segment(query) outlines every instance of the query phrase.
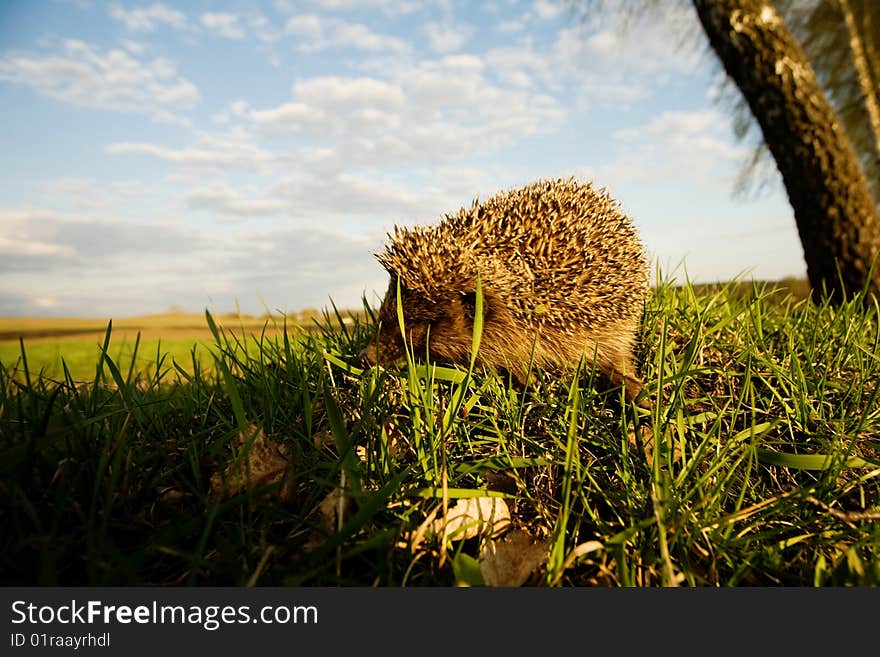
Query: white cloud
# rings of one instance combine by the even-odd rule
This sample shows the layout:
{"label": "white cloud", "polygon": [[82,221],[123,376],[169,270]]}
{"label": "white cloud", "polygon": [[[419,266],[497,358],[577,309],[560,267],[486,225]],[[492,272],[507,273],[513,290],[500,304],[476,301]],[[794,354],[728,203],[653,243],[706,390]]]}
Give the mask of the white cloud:
{"label": "white cloud", "polygon": [[[700,68],[698,60],[700,53],[689,42],[676,43],[675,34],[686,34],[696,28],[693,17],[689,15],[681,16],[673,6],[671,12],[662,18],[667,29],[660,29],[656,23],[635,22],[626,30],[615,23],[594,31],[586,31],[583,26],[575,26],[561,29],[554,47],[560,59],[575,62],[591,62],[610,74],[616,72],[628,75],[649,75],[681,73],[688,74]],[[670,28],[675,23],[678,27]]]}
{"label": "white cloud", "polygon": [[400,181],[390,176],[338,173],[301,172],[284,178],[271,188],[270,193],[273,197],[285,200],[290,216],[308,220],[319,217],[325,222],[339,223],[348,220],[377,220],[388,225],[403,218],[410,220],[417,217],[433,216],[450,200],[443,191],[420,188],[414,184]]}
{"label": "white cloud", "polygon": [[262,13],[256,12],[248,16],[247,21],[255,37],[260,41],[264,43],[270,43],[278,40],[282,35],[282,30],[275,27]]}
{"label": "white cloud", "polygon": [[408,43],[399,38],[374,32],[364,24],[352,23],[336,18],[330,18],[313,14],[302,14],[288,20],[285,27],[285,32],[296,39],[296,47],[300,52],[314,53],[330,48],[351,48],[373,52],[389,51],[403,54],[411,49]]}
{"label": "white cloud", "polygon": [[187,195],[185,202],[189,209],[210,211],[229,218],[241,218],[254,216],[278,214],[285,210],[286,204],[280,200],[261,197],[252,189],[234,189],[224,185],[217,185],[209,187],[202,187],[194,190]]}
{"label": "white cloud", "polygon": [[121,42],[124,48],[130,52],[135,55],[139,55],[143,54],[146,50],[146,46],[142,43],[127,39],[123,39]]}
{"label": "white cloud", "polygon": [[[304,0],[309,4],[315,5],[325,11],[336,11],[343,12],[379,10],[389,16],[403,15],[417,11],[424,3],[413,0]],[[276,0],[275,4],[278,9],[289,12],[297,12],[301,10],[303,0]]]}
{"label": "white cloud", "polygon": [[306,306],[325,307],[332,298],[341,308],[359,308],[362,293],[382,287],[388,278],[371,254],[380,244],[379,235],[368,237],[316,225],[256,228],[252,225],[227,224],[208,234],[186,229],[181,217],[161,224],[109,221],[87,216],[75,216],[36,209],[0,212],[0,313],[7,315],[39,314],[45,311],[76,316],[131,315],[179,306],[196,312],[207,307],[225,313],[239,305],[244,312],[263,313],[262,297],[271,309],[298,310]]}
{"label": "white cloud", "polygon": [[546,0],[535,0],[532,7],[535,14],[540,18],[544,20],[551,20],[560,15],[563,9],[562,4]]}
{"label": "white cloud", "polygon": [[232,274],[229,281],[231,292],[222,296],[228,307],[232,305],[233,293],[253,307],[257,291],[266,298],[270,308],[287,311],[300,310],[306,307],[329,307],[331,299],[340,308],[360,308],[362,295],[373,290],[383,290],[387,285],[387,275],[371,254],[381,245],[378,236],[374,238],[354,235],[346,231],[312,227],[296,227],[256,231],[250,227],[239,239],[240,250],[226,258],[225,265]]}
{"label": "white cloud", "polygon": [[511,19],[500,22],[496,24],[495,29],[497,31],[504,34],[510,34],[520,32],[525,28],[525,21],[520,18],[515,19]]}
{"label": "white cloud", "polygon": [[17,256],[55,256],[68,257],[74,255],[74,250],[71,246],[62,244],[50,243],[36,239],[17,239],[0,235],[0,253],[6,257]]}
{"label": "white cloud", "polygon": [[237,39],[243,39],[245,36],[245,30],[240,21],[240,17],[234,14],[209,12],[201,15],[200,20],[201,24],[210,31],[224,38]]}
{"label": "white cloud", "polygon": [[474,29],[471,26],[463,24],[456,24],[448,21],[446,22],[429,22],[424,25],[424,30],[428,40],[428,44],[431,49],[438,53],[446,53],[458,51],[469,41]]}
{"label": "white cloud", "polygon": [[[631,140],[658,141],[668,145],[684,149],[700,149],[715,159],[734,162],[743,155],[744,149],[731,143],[725,118],[718,110],[709,109],[699,111],[670,111],[662,113],[640,128],[632,128],[616,133],[614,137]],[[728,137],[723,139],[719,133]]]}
{"label": "white cloud", "polygon": [[325,27],[330,23],[330,19],[314,14],[302,14],[291,18],[287,22],[285,26],[285,32],[288,34],[316,41],[324,38]]}
{"label": "white cloud", "polygon": [[307,79],[296,83],[293,88],[293,95],[307,104],[334,108],[343,107],[362,107],[366,105],[373,107],[400,107],[404,104],[405,96],[401,88],[397,85],[373,78],[363,77],[347,77],[328,76]]}
{"label": "white cloud", "polygon": [[161,3],[156,3],[148,7],[140,9],[127,9],[120,5],[116,4],[111,5],[109,11],[111,17],[122,22],[130,31],[154,31],[158,26],[163,24],[181,30],[186,30],[190,28],[186,15]]}
{"label": "white cloud", "polygon": [[42,203],[51,207],[63,207],[87,216],[95,215],[108,216],[124,213],[124,207],[134,203],[140,208],[147,206],[147,198],[156,191],[150,188],[148,183],[142,179],[109,181],[104,179],[65,176],[39,182],[34,186]]}
{"label": "white cloud", "polygon": [[620,155],[611,163],[597,168],[597,176],[610,184],[627,185],[638,183],[664,186],[684,180],[682,170],[687,172],[687,180],[692,184],[697,181],[704,185],[714,184],[720,189],[731,189],[737,166],[744,156],[747,148],[732,143],[726,119],[716,109],[688,112],[664,112],[643,125],[618,130],[611,136],[623,145]]}
{"label": "white cloud", "polygon": [[299,102],[285,104],[264,110],[254,110],[250,112],[250,117],[259,128],[270,133],[302,133],[307,131],[309,127],[323,124],[322,117],[315,114],[315,112],[304,103]]}
{"label": "white cloud", "polygon": [[194,148],[171,148],[143,142],[118,142],[109,145],[106,150],[112,154],[143,154],[150,155],[175,164],[201,166],[218,166],[222,167],[233,166],[243,168],[253,168],[255,164],[254,159],[249,157],[243,157],[238,153],[228,151]]}
{"label": "white cloud", "polygon": [[169,224],[161,226],[138,222],[121,222],[87,215],[69,214],[43,209],[24,209],[0,211],[0,251],[3,255],[0,272],[33,271],[55,271],[70,267],[94,267],[95,263],[111,261],[133,253],[185,253],[197,242],[193,233]]}
{"label": "white cloud", "polygon": [[594,105],[624,107],[651,94],[656,89],[668,85],[670,74],[677,73],[688,75],[699,69],[692,51],[678,50],[665,39],[662,32],[637,23],[630,32],[622,32],[615,26],[599,31],[589,31],[584,25],[560,28],[550,46],[542,48],[527,42],[517,45],[505,45],[490,49],[485,56],[486,65],[502,80],[509,84],[524,88],[544,88],[557,97],[566,96],[579,110]]}
{"label": "white cloud", "polygon": [[230,105],[230,110],[234,116],[243,116],[246,112],[249,106],[248,102],[244,100],[233,101]]}
{"label": "white cloud", "polygon": [[379,166],[417,162],[427,166],[487,153],[530,136],[556,130],[566,118],[566,110],[556,99],[547,94],[500,86],[487,78],[483,61],[472,55],[457,55],[413,65],[400,62],[394,70],[384,70],[387,80],[370,77],[321,77],[304,80],[294,85],[292,101],[275,107],[251,110],[250,117],[259,131],[267,135],[300,135],[319,140],[304,156],[310,163],[326,172],[338,171],[355,166]]}
{"label": "white cloud", "polygon": [[106,151],[111,154],[136,154],[152,156],[170,163],[186,167],[205,168],[220,170],[228,168],[251,170],[261,173],[269,173],[277,161],[277,156],[255,145],[250,134],[239,126],[235,126],[222,133],[202,133],[194,146],[175,148],[144,142],[116,142],[106,146]]}
{"label": "white cloud", "polygon": [[176,112],[191,109],[200,99],[198,88],[191,82],[177,73],[175,65],[163,57],[148,61],[123,50],[113,49],[103,53],[83,41],[69,40],[63,43],[63,54],[40,56],[8,55],[0,59],[0,80],[7,81],[30,86],[47,96],[76,106],[109,110],[150,113],[159,118],[166,118]]}
{"label": "white cloud", "polygon": [[240,99],[229,103],[219,112],[215,113],[212,117],[212,122],[220,124],[229,124],[233,119],[247,116],[249,105],[248,101]]}
{"label": "white cloud", "polygon": [[39,308],[44,309],[49,309],[54,308],[59,306],[60,304],[58,300],[54,298],[44,297],[38,297],[33,300],[34,305]]}
{"label": "white cloud", "polygon": [[564,8],[562,3],[549,0],[535,0],[532,5],[525,9],[517,16],[496,22],[494,30],[502,34],[516,34],[525,31],[527,27],[534,26],[537,22],[553,20],[560,16]]}
{"label": "white cloud", "polygon": [[315,136],[345,133],[356,134],[360,132],[392,127],[399,120],[396,112],[404,106],[405,94],[399,86],[370,77],[349,78],[329,76],[312,78],[298,82],[293,87],[294,102],[264,110],[254,110],[250,112],[250,117],[259,129],[269,134],[309,134]]}
{"label": "white cloud", "polygon": [[334,46],[350,46],[358,49],[370,51],[381,51],[404,52],[409,50],[408,43],[398,38],[373,32],[366,25],[342,23],[333,29],[334,33],[331,39]]}

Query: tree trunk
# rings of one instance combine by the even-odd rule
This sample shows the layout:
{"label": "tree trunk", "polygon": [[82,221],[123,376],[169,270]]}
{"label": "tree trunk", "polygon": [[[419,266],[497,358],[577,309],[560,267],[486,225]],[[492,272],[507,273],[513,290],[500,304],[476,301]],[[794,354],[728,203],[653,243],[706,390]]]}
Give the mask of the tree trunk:
{"label": "tree trunk", "polygon": [[773,8],[763,0],[693,0],[694,7],[712,46],[730,76],[741,90],[762,130],[764,139],[779,168],[794,212],[814,299],[821,299],[824,287],[837,302],[845,295],[851,296],[865,287],[880,299],[880,249],[880,219],[874,199],[855,152],[825,96],[803,51]]}

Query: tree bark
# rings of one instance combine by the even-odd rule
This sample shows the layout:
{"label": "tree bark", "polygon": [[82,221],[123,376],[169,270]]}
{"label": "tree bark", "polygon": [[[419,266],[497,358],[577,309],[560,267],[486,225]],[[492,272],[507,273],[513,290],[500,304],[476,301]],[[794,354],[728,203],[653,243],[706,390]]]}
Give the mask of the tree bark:
{"label": "tree bark", "polygon": [[854,150],[824,94],[802,49],[773,8],[765,0],[692,0],[697,14],[710,43],[730,76],[742,92],[762,130],[765,142],[773,155],[781,174],[794,212],[814,299],[822,298],[824,289],[838,302],[857,293],[864,287],[880,299],[880,248],[880,223],[876,203]]}
{"label": "tree bark", "polygon": [[878,102],[878,94],[871,76],[864,45],[860,36],[855,17],[849,4],[848,0],[837,0],[850,36],[850,45],[852,53],[852,58],[858,81],[864,95],[864,104],[868,115],[870,128],[874,139],[874,152],[880,158],[880,102]]}

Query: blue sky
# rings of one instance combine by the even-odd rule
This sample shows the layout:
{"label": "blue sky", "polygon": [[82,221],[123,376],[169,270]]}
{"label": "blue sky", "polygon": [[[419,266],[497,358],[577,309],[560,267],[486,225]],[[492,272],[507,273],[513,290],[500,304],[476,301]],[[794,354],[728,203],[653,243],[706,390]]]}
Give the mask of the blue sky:
{"label": "blue sky", "polygon": [[[432,222],[473,200],[541,178],[575,176],[608,188],[638,225],[651,257],[663,270],[698,281],[723,280],[746,272],[756,279],[803,275],[805,270],[794,221],[777,174],[761,198],[734,199],[733,182],[751,150],[733,139],[730,119],[717,104],[718,73],[706,56],[676,48],[667,24],[651,20],[622,34],[610,17],[574,16],[563,4],[545,0],[483,2],[363,0],[174,3],[4,0],[0,13],[0,315],[119,316],[182,309],[257,312],[328,306],[359,307],[363,295],[375,303],[388,278],[373,257],[391,226]],[[687,12],[673,14],[681,31],[700,31],[695,17]]]}

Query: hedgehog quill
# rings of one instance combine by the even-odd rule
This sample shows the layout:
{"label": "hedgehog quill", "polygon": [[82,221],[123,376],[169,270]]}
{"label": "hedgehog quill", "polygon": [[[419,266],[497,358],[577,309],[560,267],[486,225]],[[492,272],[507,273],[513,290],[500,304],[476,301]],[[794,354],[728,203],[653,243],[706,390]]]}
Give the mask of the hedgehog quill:
{"label": "hedgehog quill", "polygon": [[379,311],[377,339],[362,352],[366,362],[384,364],[400,360],[406,354],[397,316],[397,286],[399,280],[406,339],[416,357],[427,352],[432,360],[466,365],[470,360],[478,278],[483,296],[483,333],[477,356],[482,363],[509,371],[522,383],[530,367],[561,369],[593,364],[611,386],[623,386],[627,400],[633,401],[643,388],[634,363],[634,348],[648,287],[648,264],[635,225],[606,191],[573,179],[539,180],[524,187],[502,192],[446,217],[433,226],[409,228],[394,227],[384,251],[375,256],[392,277]]}

